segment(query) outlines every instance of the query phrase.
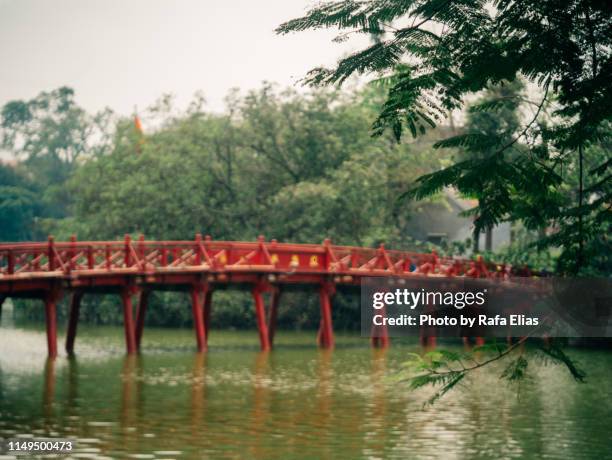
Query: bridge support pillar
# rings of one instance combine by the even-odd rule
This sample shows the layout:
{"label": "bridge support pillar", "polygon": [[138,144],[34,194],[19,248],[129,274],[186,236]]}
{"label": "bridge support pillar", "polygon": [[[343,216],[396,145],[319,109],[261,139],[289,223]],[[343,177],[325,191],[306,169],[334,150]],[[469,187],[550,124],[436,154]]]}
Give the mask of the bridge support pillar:
{"label": "bridge support pillar", "polygon": [[[466,336],[462,337],[463,344],[466,349],[469,349],[473,347],[481,346],[485,344],[485,338],[483,337]],[[507,337],[507,341],[510,346],[512,343],[512,337]]]}
{"label": "bridge support pillar", "polygon": [[[387,348],[390,344],[390,340],[388,334],[388,328],[385,324],[378,326],[373,326],[371,332],[371,343],[374,348]],[[384,317],[386,317],[386,313],[384,308],[380,310],[380,314]]]}
{"label": "bridge support pillar", "polygon": [[135,354],[137,350],[133,315],[132,300],[131,296],[132,292],[130,288],[125,288],[121,293],[123,308],[126,349],[128,355]]}
{"label": "bridge support pillar", "polygon": [[268,319],[268,334],[270,346],[273,346],[277,319],[279,302],[281,293],[279,288],[273,288],[271,295],[271,301]]}
{"label": "bridge support pillar", "polygon": [[437,344],[437,337],[433,336],[429,336],[422,334],[421,333],[420,340],[420,344],[422,347],[429,348],[435,348]]}
{"label": "bridge support pillar", "polygon": [[142,290],[140,293],[138,307],[136,317],[136,328],[135,333],[136,347],[139,352],[141,346],[141,342],[144,326],[145,317],[149,299],[150,291],[146,290]]}
{"label": "bridge support pillar", "polygon": [[194,325],[194,329],[196,337],[196,344],[198,352],[202,352],[206,350],[207,346],[205,332],[204,314],[202,304],[203,300],[205,301],[208,289],[207,285],[201,284],[197,284],[192,286],[191,292],[192,310]]}
{"label": "bridge support pillar", "polygon": [[436,328],[434,327],[421,326],[420,331],[419,337],[419,341],[421,346],[427,348],[435,348],[437,344]]}
{"label": "bridge support pillar", "polygon": [[207,346],[209,335],[211,319],[213,290],[209,288],[205,290],[203,310],[204,320],[204,333],[205,349]]}
{"label": "bridge support pillar", "polygon": [[260,341],[261,351],[269,351],[271,347],[268,329],[266,322],[266,318],[263,294],[264,289],[260,286],[254,286],[252,293],[254,300],[256,317]]}
{"label": "bridge support pillar", "polygon": [[329,283],[324,283],[319,287],[319,292],[321,312],[321,319],[320,328],[317,340],[320,347],[325,348],[333,348],[335,343],[333,331],[331,307],[331,297],[335,292],[334,286]]}
{"label": "bridge support pillar", "polygon": [[[430,326],[421,326],[420,329],[419,341],[421,346],[427,348],[435,348],[437,344],[437,331],[436,327]],[[431,316],[435,316],[435,308],[431,305],[424,305],[424,312],[431,315]]]}
{"label": "bridge support pillar", "polygon": [[69,315],[66,339],[65,348],[66,352],[70,355],[74,354],[74,345],[76,337],[77,331],[78,322],[80,310],[80,304],[83,294],[82,292],[73,292],[71,298]]}
{"label": "bridge support pillar", "polygon": [[53,358],[57,357],[57,325],[56,304],[59,299],[59,294],[56,292],[50,292],[44,297],[45,309],[46,329],[48,353],[49,358]]}

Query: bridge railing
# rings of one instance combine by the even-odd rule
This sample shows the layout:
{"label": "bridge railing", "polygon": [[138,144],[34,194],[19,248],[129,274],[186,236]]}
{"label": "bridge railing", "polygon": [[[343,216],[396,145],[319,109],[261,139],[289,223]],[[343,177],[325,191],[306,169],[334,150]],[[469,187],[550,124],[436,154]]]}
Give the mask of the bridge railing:
{"label": "bridge railing", "polygon": [[133,241],[128,234],[123,241],[106,241],[82,242],[73,237],[68,242],[55,242],[51,236],[47,242],[31,243],[10,243],[0,244],[0,277],[25,276],[29,274],[48,274],[56,276],[73,273],[126,272],[139,272],[185,270],[252,270],[312,273],[351,273],[360,274],[381,272],[403,274],[414,273],[422,275],[437,274],[448,276],[493,276],[501,272],[505,274],[507,269],[481,260],[469,260],[439,256],[434,252],[428,254],[405,251],[388,250],[382,245],[378,248],[367,248],[333,245],[327,239],[321,244],[302,244],[280,243],[274,240],[267,242],[261,236],[254,242],[216,241],[198,234],[193,241],[147,241],[143,236]]}

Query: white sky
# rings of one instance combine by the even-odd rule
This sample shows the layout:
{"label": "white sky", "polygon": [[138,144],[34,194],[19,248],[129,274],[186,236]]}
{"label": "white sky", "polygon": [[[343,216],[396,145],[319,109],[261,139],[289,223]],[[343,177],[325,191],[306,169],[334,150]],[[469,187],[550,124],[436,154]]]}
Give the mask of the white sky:
{"label": "white sky", "polygon": [[243,90],[259,87],[263,80],[276,82],[284,86],[293,85],[310,69],[319,65],[332,65],[342,54],[365,45],[365,38],[341,44],[330,43],[335,31],[305,32],[278,37],[273,31],[280,23],[304,14],[313,1],[307,0],[0,0],[0,106],[10,100],[32,98],[41,91],[67,85],[75,88],[77,102],[92,112],[107,106],[124,115],[132,113],[135,105],[142,111],[164,93],[175,93],[179,105],[184,105],[200,89],[206,98],[208,108],[217,111],[223,110],[223,99],[230,88],[237,87]]}

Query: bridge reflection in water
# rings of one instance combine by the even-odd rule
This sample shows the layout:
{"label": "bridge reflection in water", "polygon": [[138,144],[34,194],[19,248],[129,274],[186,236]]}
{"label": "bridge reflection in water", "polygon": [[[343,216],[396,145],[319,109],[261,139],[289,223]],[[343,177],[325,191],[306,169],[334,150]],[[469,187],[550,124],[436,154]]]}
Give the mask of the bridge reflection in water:
{"label": "bridge reflection in water", "polygon": [[[228,448],[237,442],[235,429],[219,430],[219,420],[226,416],[208,403],[208,391],[215,391],[216,385],[209,386],[206,377],[208,354],[199,352],[193,355],[193,362],[189,377],[174,387],[179,404],[168,404],[155,397],[156,375],[160,368],[146,368],[145,357],[138,355],[125,355],[118,370],[120,393],[116,402],[111,401],[96,417],[108,421],[88,421],[91,411],[86,402],[89,396],[81,394],[80,380],[89,380],[87,373],[82,374],[77,357],[71,357],[58,377],[56,359],[47,358],[44,368],[42,410],[45,432],[55,432],[66,416],[70,420],[66,423],[67,435],[77,436],[77,445],[95,443],[95,448],[84,448],[83,453],[89,452],[93,455],[123,452],[146,452],[149,448],[145,439],[160,431],[175,431],[195,449],[216,451],[224,446]],[[337,411],[363,410],[363,417],[342,417],[345,431],[351,439],[359,439],[367,433],[363,448],[365,453],[375,455],[386,450],[388,416],[386,408],[387,393],[386,372],[387,353],[385,349],[373,349],[369,379],[371,401],[364,405],[357,401],[354,408],[344,399],[335,403],[337,377],[334,370],[332,349],[321,349],[312,365],[314,372],[313,379],[300,390],[311,394],[312,400],[288,399],[282,394],[288,392],[274,376],[273,353],[247,353],[253,358],[252,369],[245,374],[245,380],[237,383],[251,388],[250,394],[238,392],[233,397],[243,399],[248,411],[240,424],[248,440],[245,452],[252,458],[274,458],[275,448],[269,439],[289,430],[297,435],[285,448],[299,452],[301,444],[312,442],[298,437],[308,427],[305,437],[311,439],[326,439],[335,428]],[[166,416],[176,415],[177,422],[190,419],[189,435],[186,439],[184,430],[171,425],[155,426],[155,421],[149,412],[154,405],[158,412],[160,404],[167,407]],[[337,455],[332,444],[319,451],[323,457]],[[170,376],[160,376],[160,384],[173,386]],[[64,392],[56,393],[57,378],[63,378]],[[214,446],[205,436],[215,430]],[[103,394],[107,395],[114,390],[106,385]],[[402,420],[394,414],[396,424]]]}
{"label": "bridge reflection in water", "polygon": [[612,370],[608,353],[575,351],[576,357],[590,367],[592,381],[578,386],[561,369],[533,364],[532,378],[522,385],[519,399],[514,388],[498,384],[499,369],[483,370],[469,386],[451,393],[432,408],[421,411],[428,392],[411,392],[387,377],[397,374],[408,351],[424,352],[401,344],[391,349],[367,349],[346,344],[341,337],[336,350],[312,350],[303,339],[299,345],[280,348],[277,353],[262,353],[249,348],[215,348],[214,352],[186,354],[181,350],[134,356],[107,355],[102,359],[89,357],[69,360],[52,360],[22,375],[6,369],[0,387],[2,393],[0,435],[6,436],[9,430],[76,438],[82,454],[119,458],[138,455],[159,458],[238,458],[338,458],[462,458],[499,456],[506,458],[606,458],[608,448],[610,387],[599,383],[610,379]]}

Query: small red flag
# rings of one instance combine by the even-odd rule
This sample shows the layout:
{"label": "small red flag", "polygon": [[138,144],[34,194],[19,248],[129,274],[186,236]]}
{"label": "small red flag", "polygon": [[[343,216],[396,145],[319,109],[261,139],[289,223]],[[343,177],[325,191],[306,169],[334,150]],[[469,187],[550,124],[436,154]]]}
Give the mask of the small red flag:
{"label": "small red flag", "polygon": [[134,116],[134,124],[136,132],[138,136],[138,143],[136,147],[136,150],[139,155],[141,153],[142,145],[144,142],[144,135],[142,127],[141,121],[137,114],[135,115]]}
{"label": "small red flag", "polygon": [[141,121],[137,114],[134,117],[134,124],[136,129],[139,134],[143,134],[143,131]]}

